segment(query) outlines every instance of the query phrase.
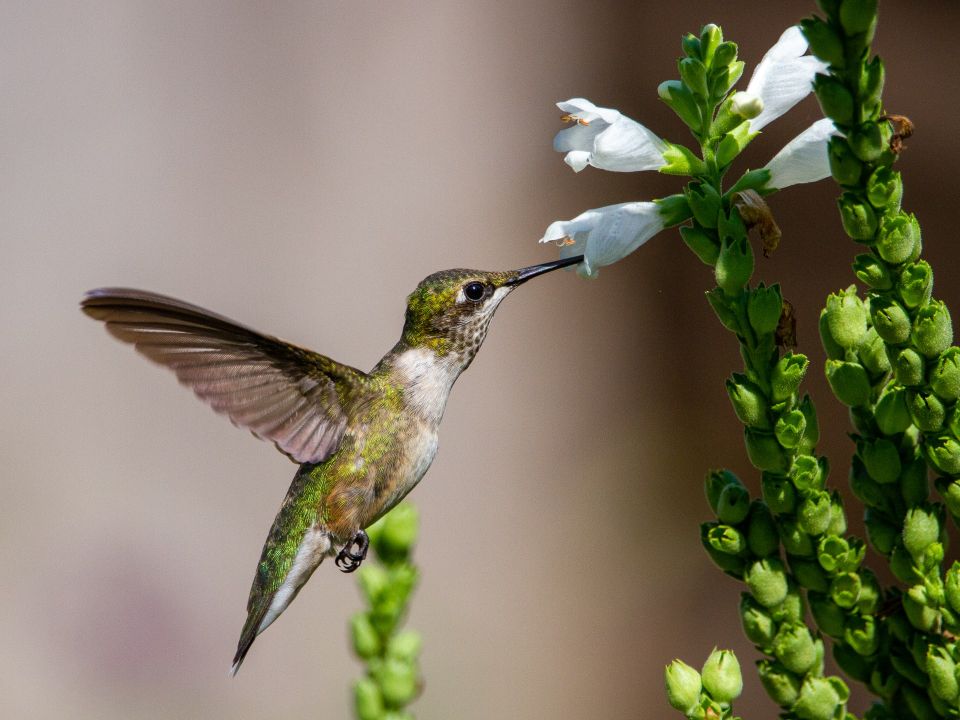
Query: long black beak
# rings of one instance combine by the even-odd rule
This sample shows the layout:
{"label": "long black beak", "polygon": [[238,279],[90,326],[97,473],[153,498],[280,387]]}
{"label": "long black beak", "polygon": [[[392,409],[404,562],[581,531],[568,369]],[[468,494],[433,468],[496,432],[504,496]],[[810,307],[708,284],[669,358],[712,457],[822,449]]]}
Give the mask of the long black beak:
{"label": "long black beak", "polygon": [[523,268],[517,271],[515,277],[505,282],[504,285],[519,285],[534,277],[562,268],[577,264],[583,261],[583,255],[576,256],[555,261]]}

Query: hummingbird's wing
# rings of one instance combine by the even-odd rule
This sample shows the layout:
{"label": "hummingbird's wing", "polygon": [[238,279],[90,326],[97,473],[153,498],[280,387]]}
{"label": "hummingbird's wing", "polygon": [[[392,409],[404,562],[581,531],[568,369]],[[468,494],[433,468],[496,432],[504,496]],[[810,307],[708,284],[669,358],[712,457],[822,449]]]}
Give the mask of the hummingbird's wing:
{"label": "hummingbird's wing", "polygon": [[258,437],[273,442],[279,450],[298,463],[318,463],[329,457],[338,447],[346,425],[348,409],[369,379],[365,373],[319,354],[257,332],[224,317],[182,301],[146,291],[121,288],[107,288],[90,291],[80,305],[84,313],[104,322],[111,335],[131,344],[146,357],[173,370],[180,381],[216,411],[227,415],[235,425],[246,428]]}

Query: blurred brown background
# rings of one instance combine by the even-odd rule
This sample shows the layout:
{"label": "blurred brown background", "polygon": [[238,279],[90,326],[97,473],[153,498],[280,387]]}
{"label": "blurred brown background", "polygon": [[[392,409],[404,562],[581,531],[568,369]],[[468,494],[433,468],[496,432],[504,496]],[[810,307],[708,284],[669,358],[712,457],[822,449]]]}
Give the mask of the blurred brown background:
{"label": "blurred brown background", "polygon": [[[665,195],[680,187],[674,177],[570,171],[549,145],[560,124],[553,102],[577,95],[620,109],[672,139],[685,140],[678,121],[656,98],[656,84],[674,76],[681,34],[711,20],[722,25],[751,67],[787,26],[812,10],[813,2],[331,2],[7,2],[0,4],[0,258],[3,281],[0,407],[3,501],[0,507],[0,716],[14,718],[347,718],[349,684],[361,669],[347,651],[346,620],[361,605],[354,581],[325,565],[279,622],[260,638],[238,678],[226,678],[260,546],[294,470],[273,448],[237,431],[77,311],[76,302],[91,287],[121,283],[176,295],[367,369],[400,333],[404,297],[425,274],[446,267],[512,268],[555,257],[534,243],[548,223],[600,205]],[[712,278],[671,231],[589,283],[565,273],[530,284],[505,304],[478,359],[452,394],[437,462],[413,498],[422,512],[421,582],[410,624],[424,633],[426,693],[414,707],[420,718],[647,718],[672,716],[662,696],[662,666],[677,655],[698,666],[715,644],[736,648],[747,672],[742,716],[771,717],[735,614],[740,587],[711,566],[699,545],[697,524],[709,515],[700,484],[707,467],[730,465],[756,488],[721,382],[740,359],[701,296]],[[905,153],[906,207],[920,215],[941,298],[960,308],[953,191],[958,78],[951,60],[960,5],[884,1],[877,48],[888,62],[887,108],[911,116],[919,129]],[[826,294],[849,283],[854,246],[841,234],[833,206],[836,189],[828,182],[789,190],[772,200],[785,236],[778,254],[759,265],[759,277],[780,280],[797,310],[801,348],[815,361],[808,386],[819,402],[835,485],[844,486],[850,448],[845,415],[826,390],[815,321]],[[746,164],[758,168],[819,113],[810,99],[753,142]]]}

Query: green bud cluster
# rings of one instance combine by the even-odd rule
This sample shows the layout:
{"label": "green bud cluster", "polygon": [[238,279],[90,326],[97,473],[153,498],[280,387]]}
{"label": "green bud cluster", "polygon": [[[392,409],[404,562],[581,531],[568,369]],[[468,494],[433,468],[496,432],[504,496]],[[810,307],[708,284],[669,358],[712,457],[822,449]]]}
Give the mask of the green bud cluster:
{"label": "green bud cluster", "polygon": [[700,672],[678,659],[666,666],[664,675],[667,698],[671,706],[692,720],[727,720],[732,718],[732,703],[742,692],[743,682],[739,663],[733,651],[715,649],[704,664]]}
{"label": "green bud cluster", "polygon": [[[871,546],[886,559],[905,590],[883,590],[872,574],[853,574],[843,567],[864,549],[834,537],[822,539],[817,549],[819,565],[830,575],[828,588],[809,594],[812,613],[822,631],[836,640],[835,656],[840,667],[884,699],[867,717],[929,718],[958,716],[957,649],[951,637],[960,630],[950,596],[958,571],[942,572],[946,515],[960,509],[960,348],[953,347],[952,323],[946,306],[932,297],[933,271],[921,257],[923,239],[917,218],[902,209],[903,181],[893,167],[900,146],[892,143],[894,129],[882,111],[883,62],[868,53],[876,25],[877,0],[818,0],[825,17],[812,17],[800,24],[813,52],[830,65],[829,74],[818,76],[814,89],[824,113],[841,133],[829,141],[830,171],[842,190],[838,205],[843,230],[869,251],[854,258],[853,273],[868,289],[861,301],[854,286],[828,298],[820,323],[821,337],[828,356],[825,373],[836,397],[851,409],[856,449],[850,472],[851,488],[866,508],[865,525]],[[930,502],[928,482],[929,468],[943,475],[936,483],[945,503]],[[894,597],[896,611],[878,613],[882,598]],[[859,617],[847,611],[859,608]]]}
{"label": "green bud cluster", "polygon": [[417,631],[398,629],[408,609],[411,594],[417,583],[418,573],[410,558],[418,530],[418,516],[414,506],[403,502],[367,530],[375,563],[370,557],[358,571],[358,581],[368,607],[350,618],[350,634],[354,651],[366,664],[366,675],[354,683],[354,711],[358,720],[377,720],[412,719],[414,715],[403,709],[416,698],[422,687],[418,659],[422,642]]}

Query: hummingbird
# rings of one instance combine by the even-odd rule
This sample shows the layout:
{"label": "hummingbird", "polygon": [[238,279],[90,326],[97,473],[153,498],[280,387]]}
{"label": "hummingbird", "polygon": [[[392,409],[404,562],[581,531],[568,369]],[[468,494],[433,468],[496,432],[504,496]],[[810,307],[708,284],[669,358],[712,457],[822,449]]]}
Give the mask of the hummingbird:
{"label": "hummingbird", "polygon": [[368,374],[186,302],[144,290],[105,288],[89,291],[80,304],[84,313],[103,322],[110,333],[151,360],[172,370],[182,384],[236,425],[273,444],[299,466],[266,539],[249,594],[246,617],[230,673],[235,675],[256,638],[282,614],[324,559],[336,555],[335,564],[344,572],[353,572],[366,556],[370,541],[364,530],[395,506],[417,485],[432,463],[437,450],[438,429],[453,383],[472,361],[485,338],[494,312],[507,295],[533,277],[581,262],[582,255],[511,271],[495,272],[455,268],[427,276],[408,297],[402,336]]}

